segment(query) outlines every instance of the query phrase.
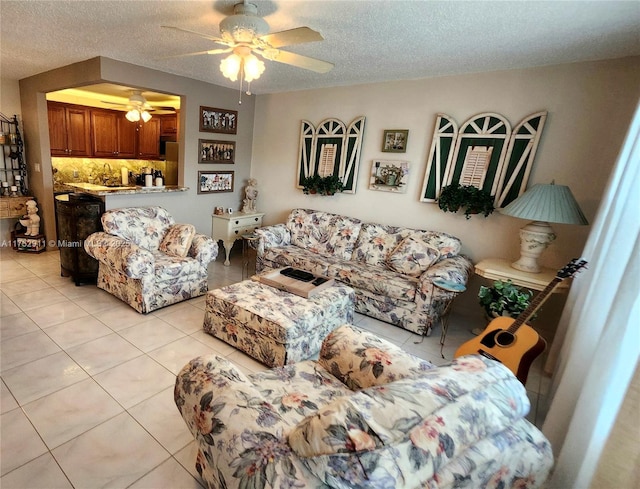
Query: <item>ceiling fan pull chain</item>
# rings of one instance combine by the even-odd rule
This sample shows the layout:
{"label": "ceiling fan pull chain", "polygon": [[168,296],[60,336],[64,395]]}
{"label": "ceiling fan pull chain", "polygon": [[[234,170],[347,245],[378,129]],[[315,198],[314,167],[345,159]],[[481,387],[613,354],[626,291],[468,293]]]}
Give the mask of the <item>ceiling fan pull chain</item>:
{"label": "ceiling fan pull chain", "polygon": [[242,85],[244,76],[244,72],[241,65],[240,71],[239,84],[240,82],[239,89],[239,105],[243,104],[242,103]]}

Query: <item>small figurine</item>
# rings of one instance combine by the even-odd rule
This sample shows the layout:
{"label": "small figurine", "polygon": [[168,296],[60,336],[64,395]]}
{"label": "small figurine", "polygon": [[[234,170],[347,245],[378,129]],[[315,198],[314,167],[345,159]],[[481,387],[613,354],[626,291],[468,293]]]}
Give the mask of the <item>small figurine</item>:
{"label": "small figurine", "polygon": [[251,178],[248,180],[248,184],[245,188],[245,198],[243,201],[242,213],[252,213],[256,212],[256,201],[258,194],[257,183],[256,179]]}
{"label": "small figurine", "polygon": [[40,218],[37,213],[38,209],[36,201],[32,200],[28,200],[26,203],[27,209],[27,213],[20,221],[21,224],[26,227],[25,236],[36,236],[39,234],[40,222]]}

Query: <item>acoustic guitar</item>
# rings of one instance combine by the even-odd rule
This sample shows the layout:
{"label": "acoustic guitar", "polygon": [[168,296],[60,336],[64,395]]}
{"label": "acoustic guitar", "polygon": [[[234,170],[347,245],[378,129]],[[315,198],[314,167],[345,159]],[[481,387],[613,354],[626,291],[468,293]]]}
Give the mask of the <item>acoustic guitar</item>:
{"label": "acoustic guitar", "polygon": [[536,312],[558,284],[562,281],[573,276],[579,271],[586,266],[587,262],[581,259],[574,259],[558,271],[555,278],[534,298],[526,309],[515,319],[504,316],[493,319],[482,333],[475,338],[461,345],[455,353],[454,358],[470,354],[479,354],[502,363],[513,372],[524,386],[526,382],[531,363],[546,349],[546,341],[532,328],[525,324]]}

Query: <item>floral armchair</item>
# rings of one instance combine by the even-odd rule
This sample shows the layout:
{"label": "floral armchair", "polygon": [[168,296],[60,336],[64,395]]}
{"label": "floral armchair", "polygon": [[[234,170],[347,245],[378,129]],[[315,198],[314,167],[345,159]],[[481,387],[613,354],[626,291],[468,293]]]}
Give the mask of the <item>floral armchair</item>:
{"label": "floral armchair", "polygon": [[534,488],[543,485],[553,464],[551,447],[540,431],[523,418],[530,408],[525,389],[510,371],[497,362],[478,356],[460,357],[448,366],[436,367],[369,333],[344,325],[330,333],[324,341],[318,361],[306,361],[246,376],[224,358],[213,356],[195,358],[181,370],[176,380],[175,401],[198,446],[196,469],[210,488],[262,488],[266,487],[333,488],[510,488]]}
{"label": "floral armchair", "polygon": [[172,216],[161,206],[123,208],[106,211],[101,218],[104,231],[91,234],[85,241],[84,247],[88,254],[99,261],[97,286],[122,300],[141,313],[146,313],[171,304],[202,295],[208,291],[207,265],[217,257],[218,245],[211,237],[196,233],[194,225],[188,224],[176,224]]}

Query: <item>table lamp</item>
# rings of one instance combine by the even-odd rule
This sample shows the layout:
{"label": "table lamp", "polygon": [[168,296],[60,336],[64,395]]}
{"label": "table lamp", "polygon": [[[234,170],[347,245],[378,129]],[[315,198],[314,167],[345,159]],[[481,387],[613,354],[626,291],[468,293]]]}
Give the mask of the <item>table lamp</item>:
{"label": "table lamp", "polygon": [[537,262],[538,258],[547,247],[556,237],[549,223],[557,223],[587,225],[588,222],[571,192],[568,186],[552,184],[539,184],[535,185],[499,211],[503,214],[533,221],[520,229],[521,249],[520,259],[510,265],[514,268],[525,272],[538,273],[542,270]]}

